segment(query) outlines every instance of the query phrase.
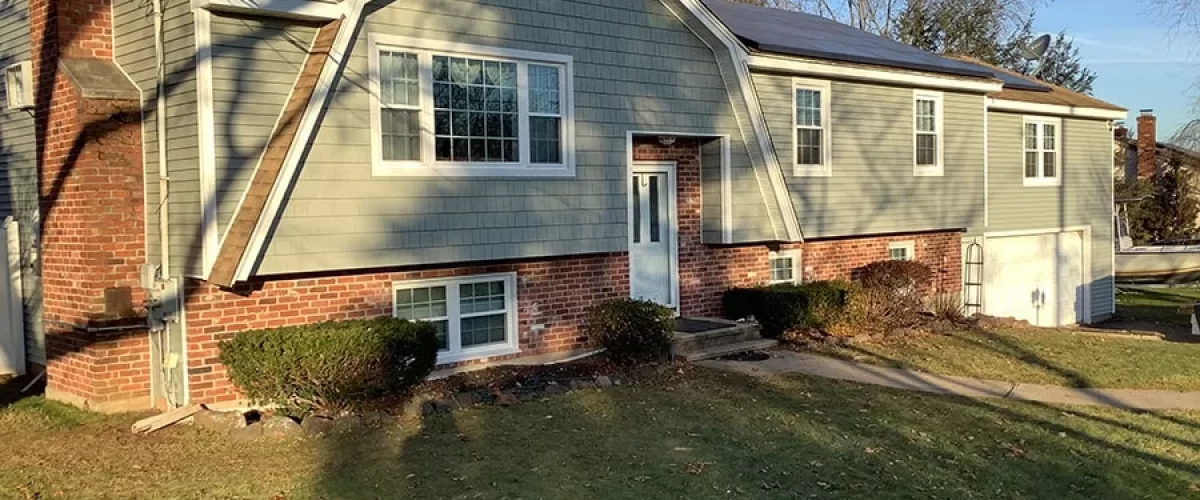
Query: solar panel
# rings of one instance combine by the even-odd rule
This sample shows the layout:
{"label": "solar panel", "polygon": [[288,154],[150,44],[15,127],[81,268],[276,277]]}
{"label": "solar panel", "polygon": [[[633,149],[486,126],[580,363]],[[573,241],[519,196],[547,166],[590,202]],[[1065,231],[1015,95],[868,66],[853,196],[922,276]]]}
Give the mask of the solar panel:
{"label": "solar panel", "polygon": [[[703,0],[718,18],[748,45],[761,51],[839,61],[875,65],[972,77],[994,77],[1004,79],[992,69],[943,57],[815,15],[760,7],[748,4],[727,2],[722,0]],[[1033,84],[1010,76],[1015,84]]]}

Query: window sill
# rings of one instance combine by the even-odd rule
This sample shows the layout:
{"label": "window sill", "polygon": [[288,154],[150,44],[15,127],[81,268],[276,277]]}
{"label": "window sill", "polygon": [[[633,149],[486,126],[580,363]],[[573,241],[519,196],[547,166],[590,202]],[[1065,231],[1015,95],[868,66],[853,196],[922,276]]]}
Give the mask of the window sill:
{"label": "window sill", "polygon": [[493,357],[506,356],[521,353],[521,348],[506,343],[497,345],[464,350],[453,353],[439,353],[436,362],[437,365],[442,365],[482,359]]}
{"label": "window sill", "polygon": [[832,175],[831,167],[822,165],[803,165],[797,164],[793,166],[793,175],[797,177],[831,177]]}
{"label": "window sill", "polygon": [[913,177],[940,177],[944,176],[944,168],[940,165],[934,165],[930,166],[915,166],[913,172]]}
{"label": "window sill", "polygon": [[1027,177],[1023,179],[1023,185],[1026,187],[1057,187],[1062,185],[1061,178],[1057,177],[1051,178],[1029,178]]}
{"label": "window sill", "polygon": [[575,177],[575,167],[573,163],[558,164],[494,163],[439,162],[432,164],[416,162],[378,162],[372,165],[372,175],[379,177],[540,177]]}

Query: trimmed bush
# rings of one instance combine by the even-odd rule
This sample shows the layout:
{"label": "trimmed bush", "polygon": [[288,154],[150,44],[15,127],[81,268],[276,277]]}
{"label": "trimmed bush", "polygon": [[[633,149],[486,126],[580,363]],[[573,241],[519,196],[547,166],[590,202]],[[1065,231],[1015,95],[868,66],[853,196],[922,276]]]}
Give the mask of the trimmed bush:
{"label": "trimmed bush", "polygon": [[893,290],[900,292],[910,291],[915,294],[929,285],[933,275],[932,270],[926,265],[916,261],[902,260],[884,260],[870,263],[855,270],[854,275],[857,282],[864,288],[879,288]]}
{"label": "trimmed bush", "polygon": [[853,283],[836,280],[814,282],[802,284],[780,284],[750,288],[737,288],[728,290],[724,293],[722,302],[724,317],[738,319],[753,316],[762,327],[762,335],[775,339],[793,328],[804,327],[823,330],[838,322],[850,295],[856,288]]}
{"label": "trimmed bush", "polygon": [[624,365],[659,361],[669,356],[675,326],[673,310],[650,301],[627,299],[615,299],[598,304],[589,309],[585,330],[596,344],[606,349],[607,355],[613,362]]}
{"label": "trimmed bush", "polygon": [[221,344],[220,359],[228,369],[231,380],[250,398],[257,402],[282,405],[291,414],[323,413],[329,414],[362,406],[381,397],[401,393],[423,380],[435,366],[438,347],[435,329],[431,324],[392,318],[333,322],[241,332]]}

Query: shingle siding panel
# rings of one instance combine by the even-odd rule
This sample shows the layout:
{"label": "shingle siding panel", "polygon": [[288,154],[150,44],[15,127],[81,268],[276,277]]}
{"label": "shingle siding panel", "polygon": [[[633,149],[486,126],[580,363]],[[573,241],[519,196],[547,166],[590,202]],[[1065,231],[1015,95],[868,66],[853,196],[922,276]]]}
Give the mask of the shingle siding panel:
{"label": "shingle siding panel", "polygon": [[225,234],[271,133],[290,94],[316,32],[317,27],[280,20],[270,20],[238,16],[212,15],[213,64],[215,176],[218,234]]}
{"label": "shingle siding panel", "polygon": [[[627,250],[625,219],[627,131],[635,130],[731,135],[735,170],[750,170],[748,158],[714,53],[659,2],[634,0],[530,2],[513,0],[439,1],[426,0],[370,6],[342,77],[259,269],[261,274],[618,251]],[[370,157],[371,136],[367,87],[367,34],[376,33],[570,55],[574,58],[577,173],[573,179],[490,178],[422,179],[371,176]],[[739,208],[751,228],[761,225],[763,209],[744,208],[764,202],[751,173]],[[517,212],[511,216],[486,216],[494,211]],[[346,217],[360,221],[346,225]]]}
{"label": "shingle siding panel", "polygon": [[[202,257],[201,218],[199,187],[199,156],[197,119],[194,22],[189,3],[165,2],[164,7],[164,44],[167,76],[168,174],[170,180],[169,211],[171,274],[199,274]],[[113,0],[115,60],[142,91],[143,105],[143,141],[146,193],[147,258],[152,262],[158,261],[160,253],[158,215],[159,190],[156,103],[156,62],[154,46],[153,17],[145,2],[138,0]]]}

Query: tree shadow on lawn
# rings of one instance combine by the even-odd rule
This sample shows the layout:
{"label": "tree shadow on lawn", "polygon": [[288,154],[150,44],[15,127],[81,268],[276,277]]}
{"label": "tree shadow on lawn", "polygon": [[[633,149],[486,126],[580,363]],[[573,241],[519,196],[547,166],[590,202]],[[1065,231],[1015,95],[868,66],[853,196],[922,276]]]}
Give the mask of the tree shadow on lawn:
{"label": "tree shadow on lawn", "polygon": [[1191,335],[1190,313],[1184,309],[1196,302],[1200,302],[1200,288],[1184,288],[1161,289],[1137,287],[1122,287],[1119,292],[1116,313],[1111,319],[1089,326],[1101,330],[1113,330],[1129,332],[1149,332],[1159,334],[1166,340],[1175,342],[1200,343],[1200,336]]}
{"label": "tree shadow on lawn", "polygon": [[[1002,336],[983,332],[1002,345],[1006,352],[996,351],[1003,355],[1015,354],[1019,360],[1031,363],[1060,375],[1076,384],[1076,388],[1093,388],[1087,378],[1077,372],[1058,365],[1050,361],[1040,358],[1037,354]],[[1183,446],[1200,448],[1200,438],[1193,440],[1182,439],[1178,437],[1160,433],[1154,430],[1084,412],[1072,414],[1099,424],[1121,427],[1133,432],[1144,434],[1149,437],[1175,442]],[[1189,428],[1200,430],[1200,422],[1191,422],[1174,417],[1167,412],[1142,410],[1125,410],[1131,413]],[[911,364],[899,359],[889,357],[850,345],[847,349],[859,355],[868,356],[885,365],[912,369]],[[982,348],[995,350],[990,345],[975,340],[962,338]],[[1057,408],[1048,404],[1036,402],[1023,402],[1029,405],[1049,409]],[[1119,406],[1118,402],[1095,394],[1098,399],[1111,405]],[[987,400],[977,400],[983,402]]]}
{"label": "tree shadow on lawn", "polygon": [[896,498],[931,497],[1158,498],[1185,497],[1200,479],[1196,448],[1192,439],[1170,439],[1171,434],[1197,434],[1195,416],[1172,422],[1115,410],[1075,409],[918,394],[800,377],[760,379],[695,369],[675,382],[572,392],[567,395],[508,408],[485,408],[428,416],[404,429],[389,427],[327,437],[316,489],[324,498],[793,498],[798,496]]}

